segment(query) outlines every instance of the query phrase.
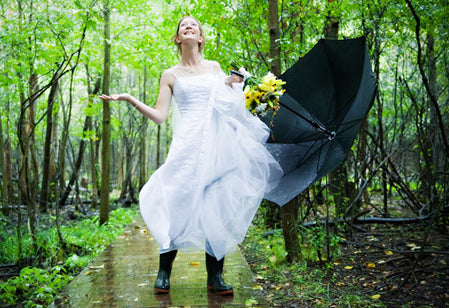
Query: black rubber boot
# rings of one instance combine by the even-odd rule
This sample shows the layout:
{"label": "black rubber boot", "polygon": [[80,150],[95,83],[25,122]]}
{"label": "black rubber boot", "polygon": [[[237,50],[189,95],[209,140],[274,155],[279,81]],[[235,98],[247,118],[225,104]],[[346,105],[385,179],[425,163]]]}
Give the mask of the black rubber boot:
{"label": "black rubber boot", "polygon": [[208,275],[207,284],[207,288],[211,291],[218,295],[233,295],[233,288],[229,285],[225,283],[222,277],[224,258],[218,260],[214,257],[206,253],[206,267]]}
{"label": "black rubber boot", "polygon": [[169,293],[170,285],[170,278],[172,267],[172,265],[177,253],[177,249],[166,253],[160,254],[159,270],[158,275],[156,281],[154,285],[154,291],[157,293]]}

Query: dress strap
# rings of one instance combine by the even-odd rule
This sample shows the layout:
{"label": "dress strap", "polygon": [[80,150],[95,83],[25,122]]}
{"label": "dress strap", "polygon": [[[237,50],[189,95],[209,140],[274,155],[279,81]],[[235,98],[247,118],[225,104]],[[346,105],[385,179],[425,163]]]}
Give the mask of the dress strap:
{"label": "dress strap", "polygon": [[174,71],[173,67],[169,69],[168,72],[176,79],[178,79],[177,75],[174,73]]}
{"label": "dress strap", "polygon": [[209,69],[211,74],[214,74],[212,63],[214,62],[210,61],[208,62],[209,66]]}

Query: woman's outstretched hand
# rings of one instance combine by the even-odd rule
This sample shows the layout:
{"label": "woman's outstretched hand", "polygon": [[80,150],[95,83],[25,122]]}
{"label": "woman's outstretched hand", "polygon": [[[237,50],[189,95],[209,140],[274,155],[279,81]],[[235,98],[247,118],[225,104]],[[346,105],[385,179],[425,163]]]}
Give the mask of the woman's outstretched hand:
{"label": "woman's outstretched hand", "polygon": [[122,94],[112,94],[108,96],[109,95],[102,94],[98,97],[101,99],[105,100],[122,101],[128,101],[130,97],[130,95],[126,93]]}

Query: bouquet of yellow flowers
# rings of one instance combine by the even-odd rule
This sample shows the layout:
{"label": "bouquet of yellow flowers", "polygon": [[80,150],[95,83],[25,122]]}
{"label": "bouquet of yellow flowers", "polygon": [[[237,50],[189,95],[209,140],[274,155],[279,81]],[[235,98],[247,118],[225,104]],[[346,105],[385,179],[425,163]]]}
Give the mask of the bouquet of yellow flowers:
{"label": "bouquet of yellow flowers", "polygon": [[230,74],[236,74],[243,78],[245,83],[244,91],[245,97],[246,107],[252,114],[256,115],[265,116],[271,112],[273,117],[276,115],[276,111],[280,108],[279,103],[279,97],[286,91],[281,87],[287,83],[280,79],[276,78],[276,76],[270,72],[263,77],[253,76],[245,71],[245,75],[236,71],[242,66],[237,61],[233,61],[231,64],[232,69]]}
{"label": "bouquet of yellow flowers", "polygon": [[252,114],[265,116],[269,111],[273,112],[273,116],[276,116],[276,111],[280,108],[279,103],[279,97],[286,91],[281,86],[287,83],[280,79],[278,79],[270,72],[262,77],[251,76],[247,78],[244,90],[246,107]]}

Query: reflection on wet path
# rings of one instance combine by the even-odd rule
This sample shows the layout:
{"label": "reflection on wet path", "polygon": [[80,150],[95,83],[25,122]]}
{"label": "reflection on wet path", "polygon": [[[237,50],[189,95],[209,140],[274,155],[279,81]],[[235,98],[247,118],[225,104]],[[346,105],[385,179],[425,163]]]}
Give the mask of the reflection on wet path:
{"label": "reflection on wet path", "polygon": [[209,307],[214,308],[237,307],[247,307],[247,303],[254,307],[268,307],[260,291],[255,288],[256,283],[245,260],[239,250],[226,257],[224,273],[225,280],[234,287],[235,296],[218,296],[207,291],[206,284],[207,277],[203,252],[187,253],[179,252],[173,266],[170,295],[158,295],[153,293],[153,285],[157,275],[159,254],[157,244],[147,230],[142,218],[138,216],[122,235],[92,261],[90,265],[63,290],[49,307]]}

